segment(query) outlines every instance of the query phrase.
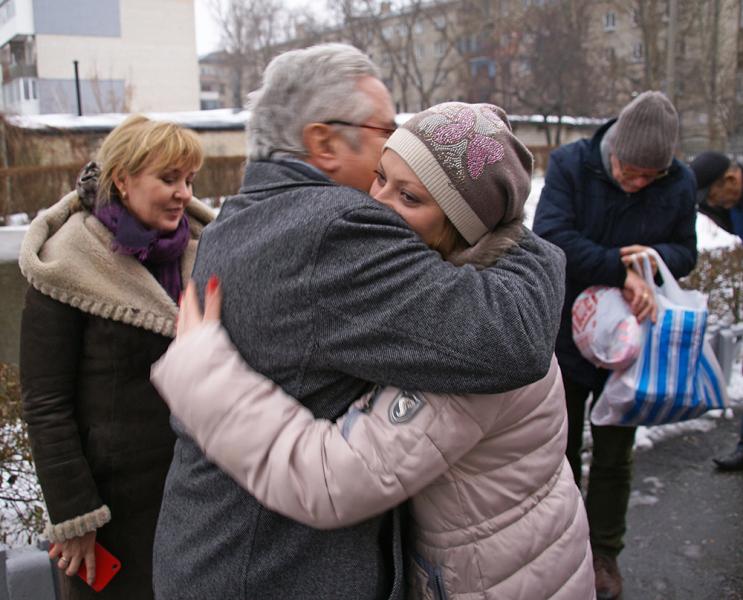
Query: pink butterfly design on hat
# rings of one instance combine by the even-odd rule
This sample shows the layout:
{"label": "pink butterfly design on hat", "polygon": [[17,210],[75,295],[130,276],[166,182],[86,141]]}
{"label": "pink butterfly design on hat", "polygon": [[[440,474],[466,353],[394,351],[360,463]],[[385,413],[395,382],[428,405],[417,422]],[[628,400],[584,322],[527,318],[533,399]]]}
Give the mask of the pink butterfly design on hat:
{"label": "pink butterfly design on hat", "polygon": [[465,107],[454,114],[449,123],[440,126],[433,132],[432,140],[437,143],[445,145],[453,145],[466,140],[466,157],[465,162],[469,176],[473,179],[479,178],[487,165],[496,163],[503,159],[505,151],[503,145],[496,140],[475,130],[477,116],[472,109]]}

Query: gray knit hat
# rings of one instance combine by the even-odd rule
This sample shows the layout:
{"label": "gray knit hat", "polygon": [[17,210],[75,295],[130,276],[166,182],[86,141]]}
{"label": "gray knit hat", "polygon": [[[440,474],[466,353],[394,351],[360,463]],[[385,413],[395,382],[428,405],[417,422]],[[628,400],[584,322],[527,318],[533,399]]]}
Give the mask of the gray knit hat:
{"label": "gray knit hat", "polygon": [[621,162],[641,168],[665,170],[671,164],[678,136],[679,122],[678,115],[672,103],[663,93],[655,91],[646,91],[638,96],[621,111],[612,132],[610,142],[612,151]]}
{"label": "gray knit hat", "polygon": [[505,112],[499,107],[489,104],[471,104],[452,102],[437,105],[412,117],[389,138],[384,147],[396,151],[420,180],[464,239],[471,245],[502,222],[507,223],[521,217],[526,200],[530,192],[533,158],[527,148],[514,136]]}

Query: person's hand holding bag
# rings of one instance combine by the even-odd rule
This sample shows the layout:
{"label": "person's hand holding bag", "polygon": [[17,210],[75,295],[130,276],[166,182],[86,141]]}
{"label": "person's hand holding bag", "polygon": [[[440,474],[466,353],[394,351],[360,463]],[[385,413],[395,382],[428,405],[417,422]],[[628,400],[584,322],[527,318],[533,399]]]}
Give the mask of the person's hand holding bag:
{"label": "person's hand holding bag", "polygon": [[[627,275],[622,293],[625,299],[629,304],[632,312],[641,324],[648,316],[653,324],[656,322],[658,309],[655,297],[654,289],[649,286],[644,277],[640,261],[644,253],[636,253],[628,256],[630,266],[627,271]],[[649,264],[655,265],[654,274],[657,269],[657,265],[654,261]]]}
{"label": "person's hand holding bag", "polygon": [[572,317],[573,340],[584,358],[598,367],[613,370],[622,370],[627,368],[635,361],[641,350],[643,341],[642,331],[638,321],[625,298],[623,290],[615,287],[599,286],[591,286],[582,292],[572,306]]}

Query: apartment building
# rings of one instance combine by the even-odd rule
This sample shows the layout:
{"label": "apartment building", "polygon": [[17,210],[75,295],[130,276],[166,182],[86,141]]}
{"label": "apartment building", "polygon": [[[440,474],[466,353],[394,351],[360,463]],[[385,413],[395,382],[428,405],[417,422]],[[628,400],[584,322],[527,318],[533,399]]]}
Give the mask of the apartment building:
{"label": "apartment building", "polygon": [[83,114],[114,112],[167,111],[197,110],[199,106],[199,75],[195,41],[194,6],[191,0],[0,0],[0,65],[2,69],[2,104],[4,112],[19,114],[77,113],[79,101]]}
{"label": "apartment building", "polygon": [[[743,0],[466,0],[435,1],[409,1],[403,9],[393,10],[389,2],[381,2],[379,12],[347,18],[345,24],[322,33],[323,41],[347,41],[368,52],[380,67],[399,112],[414,111],[444,100],[459,100],[497,103],[518,114],[536,113],[534,105],[524,102],[526,82],[538,90],[540,81],[533,82],[535,39],[540,30],[530,21],[539,17],[539,11],[557,7],[571,14],[578,35],[582,54],[595,77],[572,94],[587,97],[600,85],[602,93],[581,111],[582,116],[600,117],[613,115],[636,94],[647,89],[660,89],[670,94],[680,113],[682,150],[691,155],[709,147],[743,153]],[[669,62],[667,48],[671,24],[675,24],[674,62]],[[550,30],[551,23],[544,22],[540,31]],[[581,66],[576,64],[572,74],[576,77]],[[542,77],[551,77],[547,64]],[[303,45],[317,39],[295,41]],[[674,80],[669,84],[669,68]],[[677,7],[671,15],[672,2]]]}
{"label": "apartment building", "polygon": [[[593,3],[589,16],[591,23],[589,46],[616,77],[608,78],[609,85],[614,85],[619,107],[637,92],[647,89],[662,89],[672,98],[681,118],[682,150],[691,155],[710,148],[736,152],[743,150],[743,114],[741,110],[743,95],[743,25],[740,0],[675,0],[675,15],[671,14],[672,3],[668,0],[637,2],[614,0]],[[674,52],[669,63],[669,38],[672,34],[672,22],[675,30]]]}

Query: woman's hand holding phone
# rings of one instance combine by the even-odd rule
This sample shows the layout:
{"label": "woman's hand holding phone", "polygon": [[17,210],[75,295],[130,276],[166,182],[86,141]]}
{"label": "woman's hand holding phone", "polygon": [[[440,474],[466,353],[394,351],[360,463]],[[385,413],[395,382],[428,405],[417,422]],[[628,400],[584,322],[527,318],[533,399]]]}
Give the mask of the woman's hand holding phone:
{"label": "woman's hand holding phone", "polygon": [[92,531],[81,536],[69,539],[63,542],[54,543],[49,551],[49,555],[52,560],[57,559],[57,566],[61,570],[68,576],[74,576],[79,570],[81,565],[85,564],[89,578],[88,584],[95,580],[96,565],[95,546],[96,532]]}

